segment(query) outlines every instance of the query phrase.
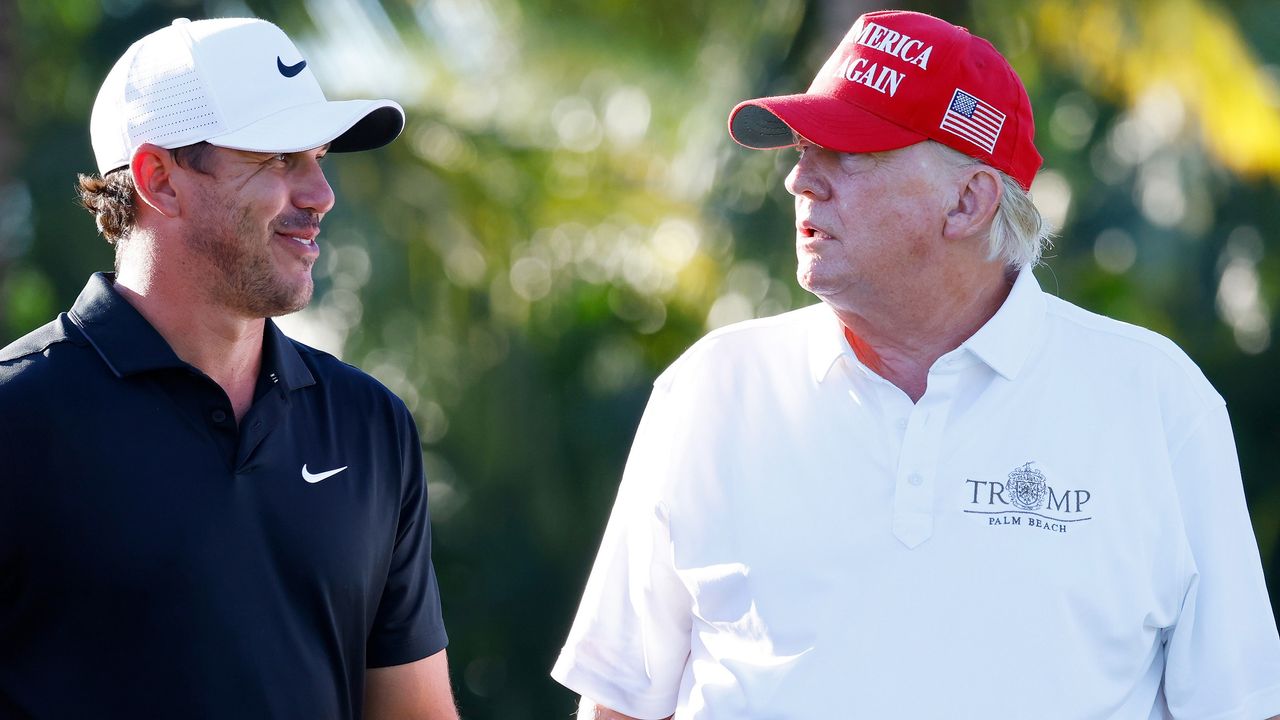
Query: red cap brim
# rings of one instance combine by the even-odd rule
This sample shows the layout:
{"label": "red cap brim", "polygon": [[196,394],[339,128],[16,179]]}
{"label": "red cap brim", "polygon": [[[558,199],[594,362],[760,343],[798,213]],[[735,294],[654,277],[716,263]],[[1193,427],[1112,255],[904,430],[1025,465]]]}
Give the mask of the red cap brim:
{"label": "red cap brim", "polygon": [[773,149],[793,146],[797,135],[819,146],[840,152],[878,152],[902,148],[926,140],[926,136],[892,123],[863,108],[832,96],[806,93],[755,99],[739,103],[730,114],[729,131],[734,140],[745,147],[756,149]]}

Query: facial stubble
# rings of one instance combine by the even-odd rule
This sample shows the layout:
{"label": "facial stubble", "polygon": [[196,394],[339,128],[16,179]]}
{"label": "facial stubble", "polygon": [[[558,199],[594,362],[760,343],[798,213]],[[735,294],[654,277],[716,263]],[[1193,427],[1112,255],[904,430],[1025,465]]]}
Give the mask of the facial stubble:
{"label": "facial stubble", "polygon": [[212,274],[206,287],[214,302],[247,317],[274,317],[298,311],[310,302],[314,286],[308,275],[306,283],[292,284],[278,272],[273,261],[272,245],[274,241],[272,229],[261,227],[253,217],[249,207],[237,206],[207,188],[202,198],[207,214],[191,226],[186,238],[188,246],[207,261]]}

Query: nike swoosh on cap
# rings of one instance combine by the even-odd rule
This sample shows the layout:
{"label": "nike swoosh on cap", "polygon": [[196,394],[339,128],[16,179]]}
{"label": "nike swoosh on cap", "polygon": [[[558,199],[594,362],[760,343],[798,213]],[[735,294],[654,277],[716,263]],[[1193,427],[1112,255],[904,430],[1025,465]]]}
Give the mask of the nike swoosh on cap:
{"label": "nike swoosh on cap", "polygon": [[314,484],[333,476],[347,469],[348,466],[344,466],[334,469],[317,473],[310,473],[305,463],[301,470],[302,477],[306,482]]}
{"label": "nike swoosh on cap", "polygon": [[285,65],[279,55],[277,58],[277,66],[279,71],[284,77],[289,78],[296,76],[304,69],[307,61],[303,60],[293,65]]}

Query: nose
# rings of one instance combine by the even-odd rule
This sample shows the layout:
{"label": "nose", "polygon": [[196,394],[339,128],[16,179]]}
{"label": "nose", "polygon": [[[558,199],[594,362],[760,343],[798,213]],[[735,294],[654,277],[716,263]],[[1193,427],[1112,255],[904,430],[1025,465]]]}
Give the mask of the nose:
{"label": "nose", "polygon": [[320,214],[326,213],[334,207],[335,197],[317,157],[306,157],[296,168],[296,180],[293,196],[293,204],[300,209],[308,210]]}
{"label": "nose", "polygon": [[802,148],[801,153],[794,166],[785,179],[784,185],[788,192],[798,198],[802,196],[814,200],[826,199],[828,192],[828,187],[818,167],[818,153],[815,148]]}

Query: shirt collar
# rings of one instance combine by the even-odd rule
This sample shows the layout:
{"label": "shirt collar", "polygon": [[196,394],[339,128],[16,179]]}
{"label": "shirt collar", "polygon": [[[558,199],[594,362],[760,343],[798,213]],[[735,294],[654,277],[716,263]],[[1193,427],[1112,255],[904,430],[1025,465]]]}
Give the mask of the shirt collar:
{"label": "shirt collar", "polygon": [[277,380],[288,391],[316,384],[316,380],[303,360],[294,344],[269,317],[265,323],[263,350],[263,374],[274,384]]}
{"label": "shirt collar", "polygon": [[1023,366],[1035,342],[1042,324],[1046,308],[1045,298],[1030,266],[1024,266],[1019,272],[1007,298],[993,317],[961,345],[1005,378],[1011,380],[1015,378]]}
{"label": "shirt collar", "polygon": [[832,368],[841,357],[847,357],[856,364],[857,360],[844,335],[844,328],[838,317],[826,304],[812,308],[812,321],[808,334],[810,367],[813,379],[817,383],[822,383]]}
{"label": "shirt collar", "polygon": [[[69,311],[69,317],[116,376],[121,377],[162,369],[191,367],[177,356],[164,338],[143,316],[115,290],[113,273],[94,273]],[[291,341],[268,319],[265,324],[262,365],[263,375],[276,378],[288,390],[315,384],[315,380]]]}
{"label": "shirt collar", "polygon": [[[1028,356],[1043,320],[1046,304],[1040,287],[1030,267],[1025,265],[1019,272],[1007,298],[993,317],[960,346],[971,353],[1007,379],[1014,379]],[[811,373],[815,382],[821,383],[839,359],[845,355],[856,365],[860,365],[844,336],[844,329],[835,313],[823,304],[822,311],[815,311],[809,334],[809,356]]]}
{"label": "shirt collar", "polygon": [[148,323],[144,317],[114,289],[114,273],[94,273],[67,314],[117,377],[166,368],[187,368],[187,364],[180,359],[160,334]]}

